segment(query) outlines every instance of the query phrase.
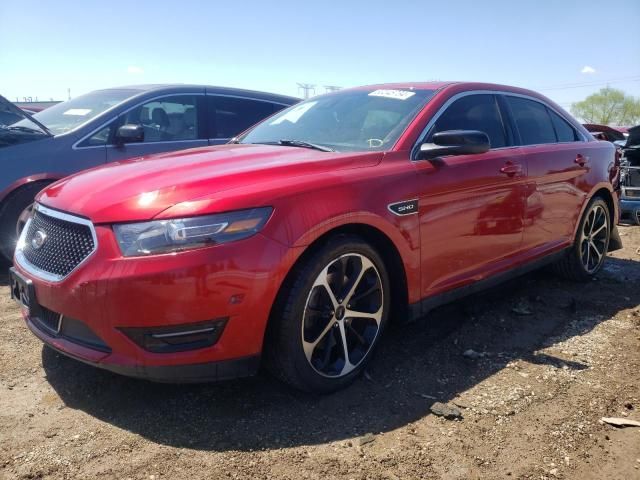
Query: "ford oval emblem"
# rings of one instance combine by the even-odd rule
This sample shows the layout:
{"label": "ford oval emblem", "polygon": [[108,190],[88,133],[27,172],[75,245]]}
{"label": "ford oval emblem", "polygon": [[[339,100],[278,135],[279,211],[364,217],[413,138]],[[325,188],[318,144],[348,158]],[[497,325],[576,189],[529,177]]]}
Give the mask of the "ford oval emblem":
{"label": "ford oval emblem", "polygon": [[37,250],[41,248],[44,244],[46,242],[47,236],[46,232],[45,232],[41,230],[37,230],[34,235],[31,241],[31,245],[34,250]]}

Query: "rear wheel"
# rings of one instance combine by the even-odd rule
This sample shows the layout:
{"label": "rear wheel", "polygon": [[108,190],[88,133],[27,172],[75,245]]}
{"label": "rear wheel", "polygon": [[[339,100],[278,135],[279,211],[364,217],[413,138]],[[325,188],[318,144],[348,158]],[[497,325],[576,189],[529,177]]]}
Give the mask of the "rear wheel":
{"label": "rear wheel", "polygon": [[13,255],[18,238],[28,219],[32,211],[34,199],[37,193],[49,184],[45,182],[35,182],[26,185],[12,192],[4,202],[0,214],[0,252],[7,260],[12,260]]}
{"label": "rear wheel", "polygon": [[602,198],[596,197],[589,204],[582,217],[574,243],[573,247],[567,255],[555,265],[556,271],[568,279],[580,281],[588,280],[601,269],[607,255],[611,232],[610,216],[607,204]]}
{"label": "rear wheel", "polygon": [[383,261],[376,251],[357,237],[345,236],[339,237],[328,243],[294,270],[290,279],[285,283],[271,320],[266,348],[267,366],[273,374],[293,387],[303,390],[317,392],[329,392],[347,385],[364,369],[386,325],[389,307],[389,280]]}

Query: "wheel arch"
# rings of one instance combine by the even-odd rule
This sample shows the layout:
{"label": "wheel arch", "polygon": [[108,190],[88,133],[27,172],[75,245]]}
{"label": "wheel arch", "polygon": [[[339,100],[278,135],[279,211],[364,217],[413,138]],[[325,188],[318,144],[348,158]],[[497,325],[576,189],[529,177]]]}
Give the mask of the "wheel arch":
{"label": "wheel arch", "polygon": [[607,205],[612,223],[612,225],[616,225],[618,216],[617,214],[618,208],[616,201],[614,199],[614,194],[611,185],[603,182],[594,186],[590,193],[586,196],[581,208],[576,224],[574,227],[574,238],[577,233],[580,222],[589,204],[593,198],[598,197],[602,198]]}
{"label": "wheel arch", "polygon": [[603,199],[607,205],[609,211],[610,217],[612,224],[617,224],[617,212],[618,210],[611,191],[609,189],[602,187],[597,190],[591,195],[589,200],[596,197],[599,197]]}
{"label": "wheel arch", "polygon": [[[325,231],[309,244],[305,248],[292,264],[282,281],[277,291],[275,299],[270,310],[268,323],[265,332],[265,342],[269,334],[269,326],[275,313],[281,306],[284,299],[284,293],[293,280],[296,269],[305,261],[321,248],[338,236],[351,235],[359,237],[375,248],[382,257],[390,279],[391,289],[391,303],[397,319],[401,319],[407,316],[409,303],[407,273],[400,251],[390,237],[381,230],[369,224],[363,223],[346,223]],[[265,345],[263,340],[263,350]]]}
{"label": "wheel arch", "polygon": [[574,238],[576,238],[581,220],[588,206],[592,199],[598,197],[603,199],[607,206],[610,215],[611,225],[611,237],[608,251],[610,252],[622,248],[622,243],[617,230],[617,224],[619,220],[619,207],[617,201],[617,195],[613,190],[611,184],[603,182],[594,187],[590,193],[586,198],[583,204],[574,229]]}
{"label": "wheel arch", "polygon": [[65,175],[61,175],[49,173],[41,173],[21,178],[13,182],[8,186],[4,190],[0,191],[0,208],[8,198],[18,190],[32,184],[41,182],[44,184],[52,183],[62,178]]}

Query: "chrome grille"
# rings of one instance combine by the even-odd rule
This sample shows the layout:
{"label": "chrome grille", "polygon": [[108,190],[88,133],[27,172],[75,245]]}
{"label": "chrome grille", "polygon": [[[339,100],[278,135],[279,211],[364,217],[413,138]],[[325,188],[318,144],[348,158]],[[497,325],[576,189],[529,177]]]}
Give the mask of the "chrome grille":
{"label": "chrome grille", "polygon": [[[90,221],[51,210],[38,205],[34,211],[34,215],[27,225],[16,254],[18,260],[23,259],[32,267],[51,276],[53,280],[58,280],[68,275],[95,250],[96,244]],[[43,234],[45,241],[38,242],[36,238],[38,235],[42,241]]]}

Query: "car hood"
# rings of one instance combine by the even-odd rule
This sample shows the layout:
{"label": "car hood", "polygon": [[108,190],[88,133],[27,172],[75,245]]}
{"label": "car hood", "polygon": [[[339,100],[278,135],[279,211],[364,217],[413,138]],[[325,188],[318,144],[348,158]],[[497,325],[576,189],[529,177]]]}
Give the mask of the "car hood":
{"label": "car hood", "polygon": [[257,191],[264,185],[295,183],[299,177],[330,174],[335,175],[337,171],[374,165],[382,159],[383,153],[349,153],[323,152],[304,148],[260,145],[224,145],[149,156],[95,168],[66,178],[50,186],[37,197],[37,201],[49,207],[87,217],[95,223],[109,223],[148,220],[173,206],[224,191],[234,190],[249,193]]}

